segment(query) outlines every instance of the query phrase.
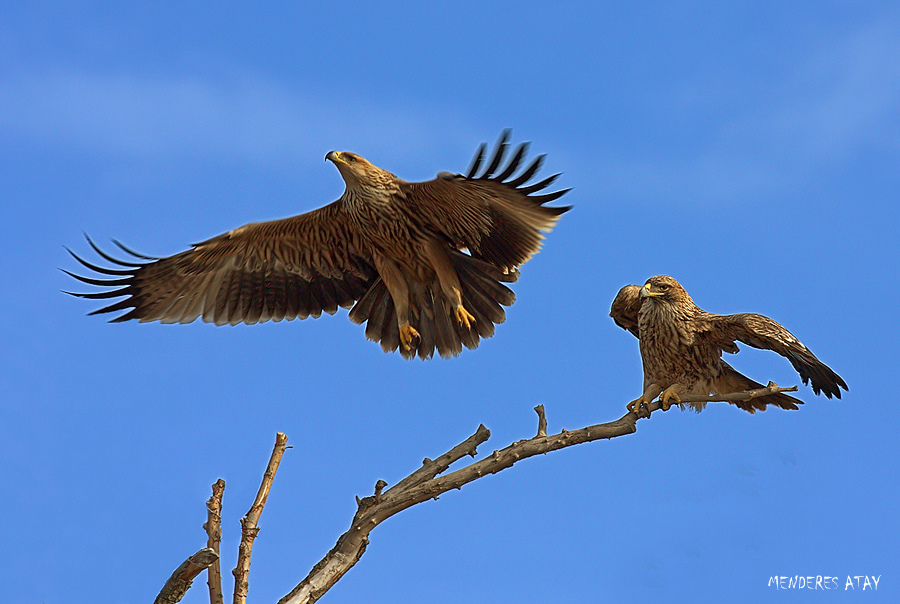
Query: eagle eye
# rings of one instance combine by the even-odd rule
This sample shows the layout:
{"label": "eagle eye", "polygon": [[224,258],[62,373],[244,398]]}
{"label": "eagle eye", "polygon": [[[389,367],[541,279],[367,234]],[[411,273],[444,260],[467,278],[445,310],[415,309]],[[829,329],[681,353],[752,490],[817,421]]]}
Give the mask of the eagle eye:
{"label": "eagle eye", "polygon": [[347,154],[346,157],[347,161],[351,163],[356,161],[356,157],[350,154]]}

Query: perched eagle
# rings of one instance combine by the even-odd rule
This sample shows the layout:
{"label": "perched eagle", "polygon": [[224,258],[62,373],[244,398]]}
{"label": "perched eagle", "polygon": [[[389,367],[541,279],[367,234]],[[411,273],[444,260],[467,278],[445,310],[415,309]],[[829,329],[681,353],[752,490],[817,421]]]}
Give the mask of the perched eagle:
{"label": "perched eagle", "polygon": [[[722,352],[738,353],[737,340],[755,348],[772,350],[787,358],[798,372],[804,384],[810,383],[815,393],[841,398],[840,388],[847,390],[845,381],[822,362],[796,338],[776,321],[758,314],[716,315],[698,308],[683,287],[672,277],[661,275],[650,278],[643,287],[628,285],[621,289],[612,304],[610,315],[619,326],[639,337],[644,373],[643,395],[628,406],[640,414],[642,406],[649,404],[659,394],[664,411],[674,402],[680,404],[680,395],[708,395],[712,393],[725,394],[764,387],[736,371],[722,359]],[[765,409],[768,404],[787,409],[795,409],[803,402],[782,392],[733,403],[750,413]],[[689,403],[697,411],[702,410],[706,403]]]}
{"label": "perched eagle", "polygon": [[189,323],[200,317],[217,325],[258,322],[334,314],[339,306],[350,309],[349,318],[357,323],[367,322],[365,333],[387,352],[399,349],[403,357],[431,358],[435,349],[445,358],[461,353],[462,347],[477,348],[480,338],[490,337],[516,297],[505,284],[518,279],[518,267],[539,251],[543,237],[569,207],[547,207],[543,205],[564,195],[569,189],[534,195],[554,182],[558,174],[529,185],[545,158],[539,155],[515,177],[529,146],[521,143],[504,167],[509,131],[504,131],[490,160],[484,165],[485,147],[482,143],[466,176],[444,172],[428,182],[406,182],[353,153],[332,151],[324,157],[335,164],[347,186],[341,198],[319,209],[287,219],[248,224],[193,246],[190,250],[165,258],[142,256],[115,242],[135,260],[117,260],[87,240],[100,257],[123,268],[113,269],[96,266],[71,253],[85,268],[114,278],[100,279],[67,273],[86,284],[113,289],[72,295],[91,299],[126,298],[89,314],[127,310],[114,319]]}

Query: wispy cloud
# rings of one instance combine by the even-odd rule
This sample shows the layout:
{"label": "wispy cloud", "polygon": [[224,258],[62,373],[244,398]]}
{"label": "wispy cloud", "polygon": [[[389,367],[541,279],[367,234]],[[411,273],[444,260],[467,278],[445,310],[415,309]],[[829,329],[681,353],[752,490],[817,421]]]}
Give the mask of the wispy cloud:
{"label": "wispy cloud", "polygon": [[[0,75],[0,132],[61,147],[142,156],[218,156],[255,162],[283,164],[335,148],[358,150],[377,161],[399,150],[413,162],[423,156],[439,158],[434,145],[469,151],[474,141],[493,138],[467,116],[409,99],[399,106],[396,99],[375,99],[364,90],[355,91],[362,100],[354,104],[345,95],[334,98],[327,92],[240,72],[227,77],[201,74],[181,75],[113,74],[73,69]],[[551,159],[578,188],[578,177],[602,182],[607,195],[651,200],[662,196],[700,202],[720,202],[772,194],[808,180],[863,150],[875,147],[896,151],[900,112],[900,21],[891,18],[815,48],[773,77],[764,90],[753,89],[753,101],[706,94],[722,82],[696,81],[683,83],[683,113],[703,124],[707,136],[681,148],[624,152],[611,141],[600,141],[606,155],[576,153],[563,141],[541,141],[541,145],[556,145]],[[409,174],[400,167],[397,172],[412,178],[434,174]],[[455,169],[442,163],[432,170]]]}
{"label": "wispy cloud", "polygon": [[370,102],[354,106],[342,100],[335,101],[315,92],[300,92],[263,78],[241,75],[226,80],[197,77],[172,77],[125,74],[112,75],[78,71],[50,71],[0,79],[0,130],[47,144],[103,152],[149,155],[236,156],[258,162],[277,162],[305,153],[323,153],[323,145],[356,145],[369,151],[391,143],[414,149],[422,148],[428,139],[431,125],[445,121],[423,109]]}
{"label": "wispy cloud", "polygon": [[[754,89],[757,98],[741,105],[732,98],[712,98],[712,114],[733,116],[710,126],[709,115],[697,116],[697,122],[709,125],[709,135],[700,143],[694,142],[675,153],[617,154],[614,148],[592,171],[612,194],[652,199],[660,194],[701,203],[772,194],[813,178],[864,151],[898,151],[896,133],[900,127],[900,22],[893,19],[861,29],[844,38],[830,41],[829,46],[813,49],[795,65],[784,69],[764,90]],[[711,82],[699,81],[687,84],[683,98],[696,100],[699,91],[711,89]]]}
{"label": "wispy cloud", "polygon": [[825,48],[801,61],[785,80],[775,83],[768,104],[772,111],[753,114],[723,127],[723,138],[735,137],[744,142],[747,150],[759,149],[754,155],[773,155],[793,169],[844,158],[854,153],[862,146],[885,144],[886,140],[884,128],[886,122],[896,123],[900,111],[900,23],[881,23],[861,30],[831,47]]}

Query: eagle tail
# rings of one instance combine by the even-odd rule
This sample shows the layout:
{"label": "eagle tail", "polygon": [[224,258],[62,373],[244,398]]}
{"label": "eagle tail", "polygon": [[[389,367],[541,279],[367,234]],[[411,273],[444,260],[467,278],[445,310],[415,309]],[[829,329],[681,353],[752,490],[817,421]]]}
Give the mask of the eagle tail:
{"label": "eagle tail", "polygon": [[505,306],[510,306],[515,300],[515,295],[504,283],[515,282],[520,274],[514,270],[505,272],[488,263],[461,252],[451,252],[450,256],[462,288],[463,306],[475,319],[471,327],[459,324],[455,317],[455,309],[444,296],[437,279],[430,283],[410,282],[410,324],[419,334],[408,351],[401,347],[396,313],[393,301],[382,279],[378,278],[350,311],[349,318],[357,324],[366,323],[365,333],[368,339],[379,342],[386,353],[397,350],[407,359],[417,356],[424,360],[432,357],[435,351],[444,358],[455,356],[465,347],[472,349],[477,348],[481,338],[492,337],[496,325],[505,321]]}
{"label": "eagle tail", "polygon": [[[764,386],[740,373],[723,361],[723,370],[714,384],[714,389],[720,393],[726,393],[739,392],[764,388]],[[796,410],[803,401],[783,393],[777,393],[743,401],[738,401],[733,403],[738,407],[752,414],[758,410],[762,411],[766,409],[767,405],[771,405],[788,410]]]}

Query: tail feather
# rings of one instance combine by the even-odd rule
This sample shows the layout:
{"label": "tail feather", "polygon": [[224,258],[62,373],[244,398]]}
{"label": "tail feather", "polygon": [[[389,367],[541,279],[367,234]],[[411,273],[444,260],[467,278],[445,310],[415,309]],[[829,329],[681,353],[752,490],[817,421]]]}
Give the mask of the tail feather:
{"label": "tail feather", "polygon": [[[419,320],[417,329],[420,335],[420,339],[417,350],[411,351],[423,359],[427,359],[433,356],[437,344],[435,338],[435,322],[434,307],[420,313]],[[406,358],[413,358],[409,356]]]}
{"label": "tail feather", "polygon": [[357,323],[367,322],[365,332],[367,339],[381,343],[382,349],[386,352],[391,352],[399,346],[399,334],[393,302],[382,280],[378,278],[350,313],[349,318]]}
{"label": "tail feather", "polygon": [[456,355],[460,353],[462,349],[462,345],[451,321],[450,311],[441,295],[436,295],[434,299],[435,309],[435,341],[439,354],[443,357],[448,358]]}
{"label": "tail feather", "polygon": [[[765,386],[741,374],[723,361],[723,371],[714,384],[715,390],[720,393],[728,393],[759,389]],[[790,410],[797,410],[799,404],[803,404],[803,401],[783,393],[776,393],[745,401],[733,402],[736,406],[752,414],[758,410],[762,411],[766,409],[767,405],[771,405]]]}
{"label": "tail feather", "polygon": [[504,283],[514,282],[518,277],[518,271],[505,272],[489,263],[459,252],[451,252],[451,258],[462,287],[463,306],[476,318],[471,328],[459,324],[455,317],[455,309],[444,296],[437,279],[430,283],[412,283],[410,289],[410,324],[419,334],[419,338],[413,342],[410,350],[405,350],[400,346],[396,312],[392,299],[383,281],[378,278],[350,311],[349,318],[357,324],[366,324],[365,333],[368,339],[379,342],[386,352],[397,350],[406,358],[418,356],[423,359],[431,358],[435,352],[446,358],[459,354],[464,347],[474,349],[478,347],[481,338],[491,337],[495,331],[495,325],[505,321],[506,315],[503,306],[510,306],[515,300],[515,295]]}

